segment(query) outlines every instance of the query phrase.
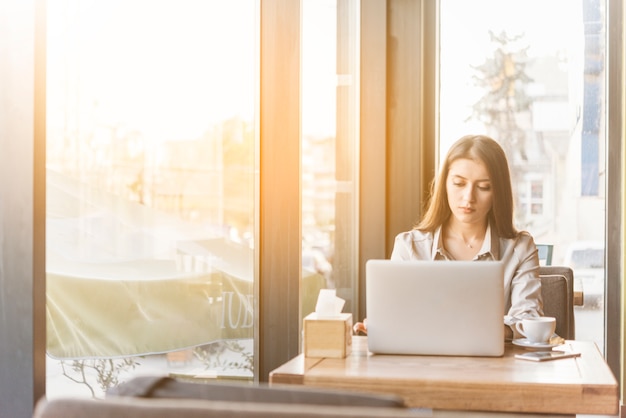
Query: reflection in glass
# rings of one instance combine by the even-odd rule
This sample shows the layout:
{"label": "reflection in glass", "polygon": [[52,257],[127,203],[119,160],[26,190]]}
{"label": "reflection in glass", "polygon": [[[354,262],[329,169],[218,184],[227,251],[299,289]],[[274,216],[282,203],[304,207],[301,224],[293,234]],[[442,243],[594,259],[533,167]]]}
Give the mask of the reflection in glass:
{"label": "reflection in glass", "polygon": [[255,0],[220,1],[194,0],[151,2],[69,0],[48,3],[47,126],[47,256],[48,396],[75,394],[102,398],[103,391],[137,373],[228,375],[249,380],[252,376],[254,211],[255,155],[256,11]]}

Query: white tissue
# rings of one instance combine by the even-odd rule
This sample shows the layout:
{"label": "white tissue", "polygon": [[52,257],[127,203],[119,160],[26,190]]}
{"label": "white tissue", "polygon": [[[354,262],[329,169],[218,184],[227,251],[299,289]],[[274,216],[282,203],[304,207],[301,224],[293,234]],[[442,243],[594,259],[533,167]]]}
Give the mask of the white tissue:
{"label": "white tissue", "polygon": [[316,305],[315,311],[318,317],[331,317],[338,316],[341,314],[343,307],[346,301],[336,296],[336,289],[321,289],[319,293],[318,298]]}

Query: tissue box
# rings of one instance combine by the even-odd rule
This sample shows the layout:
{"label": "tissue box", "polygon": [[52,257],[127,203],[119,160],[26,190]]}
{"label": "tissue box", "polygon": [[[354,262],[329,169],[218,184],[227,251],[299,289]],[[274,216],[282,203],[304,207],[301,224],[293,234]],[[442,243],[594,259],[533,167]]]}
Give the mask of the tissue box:
{"label": "tissue box", "polygon": [[304,353],[305,357],[310,357],[343,358],[350,354],[352,347],[352,313],[341,313],[335,316],[330,317],[326,316],[320,316],[314,312],[304,317]]}

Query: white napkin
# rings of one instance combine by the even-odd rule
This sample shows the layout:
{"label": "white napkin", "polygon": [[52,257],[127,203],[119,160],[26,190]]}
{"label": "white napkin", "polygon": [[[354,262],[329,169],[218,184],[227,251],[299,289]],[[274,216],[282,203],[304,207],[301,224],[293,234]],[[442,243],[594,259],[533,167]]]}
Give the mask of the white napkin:
{"label": "white napkin", "polygon": [[346,301],[336,296],[336,289],[321,289],[319,293],[318,298],[316,305],[315,311],[318,317],[335,317],[341,314],[343,307]]}

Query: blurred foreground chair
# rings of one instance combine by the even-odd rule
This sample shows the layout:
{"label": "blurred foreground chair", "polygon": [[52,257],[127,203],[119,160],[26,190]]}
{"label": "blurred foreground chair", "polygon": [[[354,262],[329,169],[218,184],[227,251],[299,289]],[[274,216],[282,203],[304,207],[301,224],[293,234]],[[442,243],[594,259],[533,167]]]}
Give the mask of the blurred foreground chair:
{"label": "blurred foreground chair", "polygon": [[545,316],[551,316],[556,318],[556,333],[560,336],[566,339],[575,339],[574,298],[574,274],[571,268],[564,266],[540,266],[539,273],[542,285],[542,294]]}
{"label": "blurred foreground chair", "polygon": [[168,377],[150,376],[139,376],[119,385],[108,392],[105,400],[77,399],[65,398],[39,401],[33,418],[192,418],[201,417],[205,418],[220,417],[281,418],[285,417],[314,418],[342,417],[349,418],[361,418],[409,417],[414,415],[401,398],[390,394],[376,394],[342,390],[329,390],[293,385],[269,385],[261,383],[199,382],[184,381]]}
{"label": "blurred foreground chair", "polygon": [[201,399],[215,401],[255,402],[260,403],[292,403],[316,405],[391,407],[404,407],[404,400],[398,396],[386,394],[373,394],[342,390],[332,390],[294,385],[271,385],[264,383],[218,381],[214,380],[189,380],[160,376],[139,376],[110,389],[105,396],[109,399],[120,397],[171,398]]}
{"label": "blurred foreground chair", "polygon": [[411,409],[386,407],[377,408],[357,406],[312,405],[289,403],[267,403],[224,401],[211,401],[195,399],[173,399],[163,398],[155,399],[118,397],[102,400],[67,398],[60,398],[49,400],[42,399],[38,403],[32,418],[233,418],[237,417],[262,418],[285,418],[289,417],[306,418],[328,418],[332,417],[351,418],[404,418],[417,416]]}

